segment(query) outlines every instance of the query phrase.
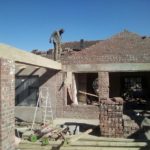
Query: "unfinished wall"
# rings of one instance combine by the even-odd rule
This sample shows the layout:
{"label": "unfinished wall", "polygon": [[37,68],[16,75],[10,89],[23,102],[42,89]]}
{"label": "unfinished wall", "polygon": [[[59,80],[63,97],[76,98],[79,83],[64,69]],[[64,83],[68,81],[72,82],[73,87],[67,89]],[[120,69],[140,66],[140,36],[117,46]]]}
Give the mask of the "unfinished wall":
{"label": "unfinished wall", "polygon": [[64,82],[64,74],[62,72],[58,72],[60,73],[57,73],[56,77],[57,79],[55,85],[56,83],[56,100],[57,98],[56,105],[56,116],[57,118],[61,118],[64,117],[64,113],[63,111],[64,107],[67,103],[67,101],[65,101],[65,100],[67,96],[67,94],[64,84],[63,80]]}
{"label": "unfinished wall", "polygon": [[55,76],[57,76],[57,80],[56,82],[57,88],[57,92],[56,94],[57,98],[56,113],[58,118],[62,118],[61,117],[66,118],[70,118],[87,119],[97,119],[99,114],[99,110],[98,106],[86,105],[67,105],[67,88],[66,90],[65,86],[61,86],[63,85],[63,81],[64,77],[62,72],[60,72]]}
{"label": "unfinished wall", "polygon": [[15,136],[14,129],[15,122],[14,124],[14,110],[15,94],[14,96],[15,88],[15,83],[14,85],[15,77],[14,79],[15,69],[14,62],[10,60],[2,59],[1,57],[0,62],[0,150],[15,150],[15,146],[14,145],[15,141],[14,141],[15,139],[14,134]]}
{"label": "unfinished wall", "polygon": [[[48,88],[49,94],[48,100],[51,101],[53,113],[53,116],[55,119],[56,115],[56,79],[57,81],[56,77],[57,71],[50,69],[43,68],[39,68],[31,66],[23,66],[17,65],[16,70],[16,76],[27,76],[25,77],[32,76],[38,76],[39,78],[39,88]],[[32,122],[33,118],[34,110],[35,112],[35,107],[27,106],[16,106],[15,109],[15,113],[16,117],[17,117],[26,121]],[[43,118],[42,115],[42,109],[38,109],[36,121],[39,122],[41,122]]]}

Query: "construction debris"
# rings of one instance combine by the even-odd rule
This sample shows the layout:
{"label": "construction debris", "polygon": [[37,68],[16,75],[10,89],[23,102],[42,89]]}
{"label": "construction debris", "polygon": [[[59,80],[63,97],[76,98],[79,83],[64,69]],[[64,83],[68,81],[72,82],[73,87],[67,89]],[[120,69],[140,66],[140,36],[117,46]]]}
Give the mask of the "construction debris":
{"label": "construction debris", "polygon": [[134,121],[136,120],[133,120],[129,117],[125,115],[123,117],[124,122],[123,120],[124,137],[126,138],[136,133],[137,135],[135,136],[138,136],[138,132],[137,134],[136,131],[140,131],[140,126],[138,125],[139,124]]}
{"label": "construction debris", "polygon": [[23,130],[18,128],[16,130],[18,134],[18,132],[22,132],[21,135],[21,139],[23,140],[27,140],[31,142],[35,142],[34,143],[38,141],[42,143],[42,145],[46,145],[49,144],[49,141],[65,140],[65,135],[70,135],[69,127],[63,127],[65,128],[57,127],[53,127],[49,125],[36,125],[37,128],[33,129],[31,129],[31,125],[27,130]]}
{"label": "construction debris", "polygon": [[93,131],[93,129],[89,129],[85,131],[86,132],[81,133],[78,135],[76,135],[68,140],[67,143],[68,144],[74,143],[75,142],[81,138],[82,138]]}
{"label": "construction debris", "polygon": [[[149,150],[150,148],[149,144],[150,142],[150,141],[147,140],[143,141],[138,141],[134,139],[115,138],[95,137],[91,136],[87,134],[86,135],[86,136],[81,137],[79,141],[79,139],[69,144],[64,144],[63,142],[59,141],[51,141],[50,140],[49,145],[45,145],[43,148],[39,142],[33,143],[26,141],[22,141],[18,148],[22,150],[23,149],[30,149],[35,150],[40,149],[51,150],[55,149],[56,150],[86,150],[84,149],[93,150]],[[69,138],[72,139],[73,137]]]}

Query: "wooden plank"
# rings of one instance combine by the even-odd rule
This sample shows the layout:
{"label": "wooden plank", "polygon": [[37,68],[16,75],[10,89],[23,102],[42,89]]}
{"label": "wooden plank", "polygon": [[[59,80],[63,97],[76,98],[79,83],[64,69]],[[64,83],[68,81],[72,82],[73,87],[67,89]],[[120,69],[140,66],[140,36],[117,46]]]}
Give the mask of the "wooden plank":
{"label": "wooden plank", "polygon": [[138,139],[134,140],[136,139],[132,139],[118,138],[104,137],[100,137],[92,136],[90,135],[89,137],[88,135],[85,137],[83,137],[79,140],[82,141],[80,140],[85,141],[105,141],[110,142],[108,141],[113,142],[145,142],[150,143],[150,140],[146,140]]}
{"label": "wooden plank", "polygon": [[143,148],[141,149],[140,147],[136,148],[134,148],[132,147],[133,148],[128,147],[130,148],[125,147],[127,148],[121,147],[97,147],[83,146],[76,147],[72,146],[74,147],[62,147],[58,150],[149,150],[149,148]]}
{"label": "wooden plank", "polygon": [[30,150],[50,150],[53,148],[51,147],[56,147],[60,145],[62,142],[63,141],[49,141],[49,145],[42,146],[41,143],[42,142],[38,142],[40,141],[34,143],[32,142],[26,141],[22,141],[18,147],[17,148],[17,149],[24,150],[24,149],[28,150],[32,149]]}
{"label": "wooden plank", "polygon": [[48,145],[49,146],[41,146],[33,145],[29,144],[31,145],[21,145],[17,148],[21,150],[23,149],[34,150],[45,150],[43,149],[48,150],[52,149],[52,146]]}
{"label": "wooden plank", "polygon": [[[20,144],[21,145],[35,145],[40,146],[41,144],[41,142],[39,141],[35,142],[31,142],[26,140],[22,140]],[[62,143],[62,141],[60,140],[58,141],[49,141],[49,144],[52,145],[58,145]]]}
{"label": "wooden plank", "polygon": [[91,96],[99,98],[98,97],[97,95],[86,92],[79,90],[78,92],[82,94],[88,95]]}
{"label": "wooden plank", "polygon": [[108,141],[110,142],[104,141],[106,142],[102,141],[77,141],[69,144],[72,146],[91,146],[106,147],[143,147],[147,146],[148,143],[146,142],[116,142],[118,141],[114,142],[112,142]]}

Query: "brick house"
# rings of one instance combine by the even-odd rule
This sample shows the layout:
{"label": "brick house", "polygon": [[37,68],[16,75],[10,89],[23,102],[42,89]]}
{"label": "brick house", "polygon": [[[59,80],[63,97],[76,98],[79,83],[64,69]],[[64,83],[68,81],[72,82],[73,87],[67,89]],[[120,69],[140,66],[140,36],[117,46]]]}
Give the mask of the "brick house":
{"label": "brick house", "polygon": [[[122,97],[124,101],[121,107],[121,119],[120,123],[116,123],[119,119],[117,117],[115,122],[120,128],[121,134],[115,132],[117,137],[124,133],[124,136],[129,136],[129,134],[138,130],[140,125],[135,118],[136,118],[136,114],[149,110],[149,102],[150,96],[149,92],[150,86],[150,51],[150,38],[145,36],[141,36],[135,33],[130,32],[126,30],[105,40],[93,41],[86,41],[82,40],[79,42],[71,42],[63,43],[62,46],[63,52],[61,58],[62,70],[54,76],[57,82],[56,87],[56,96],[54,96],[56,100],[52,102],[56,109],[54,109],[56,119],[57,118],[83,118],[85,119],[98,118],[98,116],[104,113],[101,109],[99,113],[99,102],[115,97]],[[42,55],[50,58],[54,58],[52,54],[49,50],[48,52],[42,53]],[[112,125],[113,119],[108,117],[103,121],[103,116],[99,121],[104,122],[109,119]],[[107,121],[104,125],[106,130],[112,129]],[[110,133],[106,132],[106,136],[114,136],[114,132]],[[118,103],[114,106],[112,103],[112,107],[117,107]],[[120,112],[113,112],[112,110],[111,114],[116,113]],[[126,125],[126,124],[130,123],[130,126]],[[134,130],[130,129],[134,126]],[[119,128],[115,126],[114,129]]]}
{"label": "brick house", "polygon": [[[32,54],[6,45],[0,44],[0,105],[0,119],[2,122],[0,126],[0,149],[14,150],[14,122],[14,116],[25,121],[32,121],[35,108],[39,95],[40,89],[48,89],[49,98],[47,99],[52,102],[53,118],[65,118],[100,119],[100,132],[102,136],[121,137],[130,137],[134,136],[138,138],[146,135],[149,130],[149,122],[150,80],[150,38],[145,36],[141,36],[132,32],[124,31],[105,40],[97,41],[86,41],[82,40],[79,42],[67,42],[62,45],[63,51],[61,59],[61,63]],[[43,115],[42,108],[44,101],[39,104],[36,121],[41,123]],[[52,59],[52,53],[49,51],[43,54],[38,54]]]}
{"label": "brick house", "polygon": [[[121,97],[124,99],[123,106],[119,106],[122,110],[121,121],[118,123],[120,119],[116,118],[118,120],[113,123],[117,125],[112,126],[113,122],[113,118],[108,116],[108,109],[106,110],[107,114],[106,120],[104,117],[99,118],[102,125],[104,126],[100,126],[101,130],[106,129],[101,133],[105,136],[114,136],[116,133],[116,137],[123,135],[126,137],[133,135],[133,133],[138,133],[136,136],[138,137],[142,132],[144,133],[145,128],[141,128],[142,121],[147,114],[150,107],[150,92],[149,94],[150,86],[150,38],[145,36],[141,36],[126,30],[105,40],[97,42],[97,43],[80,51],[76,51],[72,52],[72,54],[62,57],[63,70],[66,72],[66,78],[71,78],[70,86],[71,86],[73,93],[71,93],[71,99],[69,89],[65,91],[66,95],[64,100],[66,104],[63,112],[65,116],[67,114],[72,116],[76,115],[78,117],[90,117],[94,118],[97,117],[97,109],[94,101],[102,101],[110,98],[117,97]],[[94,97],[96,93],[93,89],[93,84],[97,78],[99,90],[98,91],[98,98]],[[104,113],[100,107],[100,116]],[[112,110],[111,114],[120,112],[114,112],[117,110]],[[112,107],[117,107],[116,105],[112,103]],[[75,107],[71,105],[75,103]],[[109,104],[104,106],[109,107]],[[113,128],[116,131],[112,132]],[[140,117],[135,116],[138,114]],[[83,113],[79,113],[83,111],[84,109]],[[111,130],[109,134],[109,129]],[[102,123],[106,121],[106,123]]]}
{"label": "brick house", "polygon": [[[95,77],[98,76],[98,72],[101,71],[105,72],[105,76],[107,74],[109,82],[107,86],[104,94],[101,92],[99,96],[102,97],[119,97],[123,95],[132,83],[130,82],[135,82],[141,86],[142,91],[147,98],[150,96],[148,91],[150,87],[149,71],[150,53],[150,37],[142,37],[134,33],[128,32],[129,31],[124,31],[108,39],[99,42],[89,47],[82,50],[83,51],[74,52],[73,54],[62,59],[62,63],[65,67],[64,68],[69,71],[75,72],[77,75],[77,81],[80,80],[80,76],[85,75],[84,80],[88,80],[88,76],[91,81],[92,75],[87,73],[91,73],[95,74]],[[84,82],[83,80],[80,82]],[[125,83],[128,82],[128,86],[127,83]],[[140,86],[139,89],[140,91]],[[141,95],[142,97],[142,92]]]}
{"label": "brick house", "polygon": [[[32,119],[31,115],[22,115],[33,113],[35,107],[28,107],[31,106],[36,106],[38,91],[40,87],[48,87],[49,89],[50,100],[52,101],[52,105],[54,118],[69,118],[96,119],[105,112],[100,108],[99,110],[99,102],[115,97],[121,97],[124,99],[124,103],[120,104],[116,103],[111,103],[111,107],[116,108],[120,107],[120,112],[116,111],[111,108],[106,111],[111,110],[110,114],[117,114],[122,113],[115,120],[114,124],[118,126],[110,126],[115,118],[107,117],[104,121],[104,117],[100,118],[101,123],[108,119],[111,123],[107,122],[101,126],[101,132],[104,128],[103,136],[113,136],[115,132],[115,137],[124,135],[126,137],[130,135],[131,131],[136,132],[139,128],[140,124],[137,123],[136,119],[136,114],[144,111],[146,112],[149,108],[149,102],[150,96],[149,92],[150,86],[150,38],[141,36],[132,32],[124,31],[105,40],[93,41],[86,41],[82,40],[79,42],[67,42],[62,45],[63,51],[61,58],[62,70],[58,71],[53,69],[39,68],[28,66],[25,68],[21,68],[18,64],[16,71],[16,85],[18,86],[24,80],[22,88],[26,87],[21,95],[21,88],[16,89],[16,116],[31,121]],[[44,53],[38,53],[51,59],[53,54],[49,51]],[[108,133],[109,129],[113,128],[114,132]],[[20,100],[19,95],[20,97],[24,96],[24,101]],[[41,119],[42,112],[38,112]],[[129,122],[131,126],[126,126],[127,122]],[[20,110],[25,113],[20,114]],[[130,129],[134,126],[134,130]],[[105,107],[108,107],[107,103]]]}
{"label": "brick house", "polygon": [[[148,91],[149,91],[150,87],[150,77],[149,79],[150,71],[150,51],[149,53],[150,45],[150,38],[145,36],[141,36],[135,33],[130,32],[126,30],[105,40],[95,41],[86,41],[82,40],[79,42],[68,42],[62,44],[63,51],[61,61],[63,68],[59,73],[61,80],[58,81],[57,87],[60,88],[58,93],[59,97],[56,103],[56,117],[83,118],[97,118],[99,110],[97,105],[100,99],[116,97],[123,97],[127,102],[124,108],[128,109],[129,108],[135,107],[137,108],[142,106],[145,107],[149,102],[150,95]],[[97,86],[99,94],[94,90],[94,84],[97,79]],[[138,103],[142,103],[140,106]],[[135,102],[139,100],[139,102]]]}

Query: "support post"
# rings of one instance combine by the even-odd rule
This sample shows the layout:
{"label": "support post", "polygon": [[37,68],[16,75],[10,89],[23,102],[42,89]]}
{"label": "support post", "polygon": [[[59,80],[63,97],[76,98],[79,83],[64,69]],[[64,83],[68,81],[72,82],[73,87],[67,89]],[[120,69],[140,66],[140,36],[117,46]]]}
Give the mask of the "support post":
{"label": "support post", "polygon": [[110,99],[109,96],[109,73],[107,72],[100,72],[98,73],[99,81],[99,97],[100,107],[99,105],[100,112],[99,116],[100,124],[100,130],[101,136],[110,137],[123,137],[123,103],[123,99],[121,98],[114,98]]}
{"label": "support post", "polygon": [[109,98],[109,73],[107,72],[100,72],[98,73],[99,83],[99,102],[101,99],[105,99]]}
{"label": "support post", "polygon": [[13,61],[0,58],[0,150],[15,150],[15,124],[14,120],[15,120],[14,116],[15,100],[15,66]]}

